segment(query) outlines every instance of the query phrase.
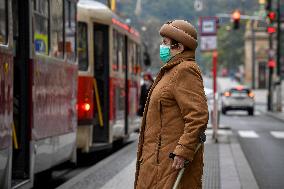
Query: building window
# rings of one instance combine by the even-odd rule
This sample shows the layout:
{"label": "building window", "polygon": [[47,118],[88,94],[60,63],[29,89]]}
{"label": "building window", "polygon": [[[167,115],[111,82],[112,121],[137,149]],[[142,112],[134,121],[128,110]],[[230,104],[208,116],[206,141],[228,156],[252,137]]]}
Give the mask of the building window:
{"label": "building window", "polygon": [[79,70],[83,71],[87,71],[88,69],[88,35],[88,31],[87,24],[82,22],[79,22],[78,25],[78,52]]}
{"label": "building window", "polygon": [[49,25],[48,23],[49,19],[48,8],[49,4],[48,1],[44,0],[34,0],[34,12],[35,26],[34,39],[35,47],[35,51],[39,53],[46,54],[46,56],[49,52],[49,36],[48,29]]}

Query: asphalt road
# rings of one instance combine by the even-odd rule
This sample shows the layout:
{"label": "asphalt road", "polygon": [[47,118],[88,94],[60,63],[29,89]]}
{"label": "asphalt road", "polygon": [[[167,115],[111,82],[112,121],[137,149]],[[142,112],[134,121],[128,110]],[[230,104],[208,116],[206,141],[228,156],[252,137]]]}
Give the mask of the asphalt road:
{"label": "asphalt road", "polygon": [[256,111],[256,116],[247,116],[247,112],[229,112],[227,116],[221,115],[221,124],[232,127],[233,132],[237,137],[243,150],[246,157],[250,165],[260,188],[267,189],[277,189],[284,188],[284,123],[277,120],[273,118],[267,116],[263,113]]}

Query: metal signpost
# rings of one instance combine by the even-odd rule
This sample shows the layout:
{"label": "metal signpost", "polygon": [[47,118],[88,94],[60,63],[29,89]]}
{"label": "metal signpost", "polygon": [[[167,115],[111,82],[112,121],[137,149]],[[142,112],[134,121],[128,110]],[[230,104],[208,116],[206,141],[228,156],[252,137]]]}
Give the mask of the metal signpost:
{"label": "metal signpost", "polygon": [[199,23],[200,29],[199,27],[200,32],[201,40],[200,38],[201,46],[201,51],[204,52],[213,52],[212,55],[212,63],[213,69],[212,67],[213,83],[213,112],[209,112],[212,116],[212,118],[213,138],[217,143],[218,139],[218,133],[217,135],[218,127],[218,111],[217,90],[217,59],[218,55],[217,50],[217,24],[218,18],[216,17],[200,17],[199,19]]}

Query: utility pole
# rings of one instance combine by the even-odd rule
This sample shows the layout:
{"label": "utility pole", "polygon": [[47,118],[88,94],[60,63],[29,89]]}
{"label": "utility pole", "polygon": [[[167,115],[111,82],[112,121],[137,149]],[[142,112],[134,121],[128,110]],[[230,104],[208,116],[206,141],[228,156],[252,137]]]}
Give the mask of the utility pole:
{"label": "utility pole", "polygon": [[255,89],[255,37],[254,22],[255,24],[254,20],[251,20],[251,32],[252,48],[252,89]]}
{"label": "utility pole", "polygon": [[273,46],[274,34],[276,31],[274,24],[275,18],[276,16],[272,9],[272,0],[268,0],[267,3],[267,7],[266,5],[268,24],[267,30],[269,37],[269,55],[268,66],[269,70],[268,87],[267,106],[267,110],[270,111],[274,110],[273,109],[273,84],[274,86],[273,79],[274,67],[276,66],[275,63],[274,57],[275,55]]}

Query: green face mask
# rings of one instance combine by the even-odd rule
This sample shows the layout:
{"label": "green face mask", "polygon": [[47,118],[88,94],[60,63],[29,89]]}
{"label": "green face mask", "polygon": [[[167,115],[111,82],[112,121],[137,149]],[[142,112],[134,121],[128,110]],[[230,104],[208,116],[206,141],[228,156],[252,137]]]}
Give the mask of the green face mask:
{"label": "green face mask", "polygon": [[160,45],[160,58],[161,60],[164,64],[168,62],[171,58],[170,50],[170,46],[164,45]]}

